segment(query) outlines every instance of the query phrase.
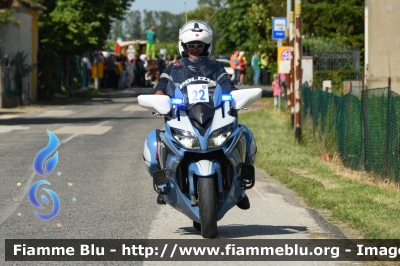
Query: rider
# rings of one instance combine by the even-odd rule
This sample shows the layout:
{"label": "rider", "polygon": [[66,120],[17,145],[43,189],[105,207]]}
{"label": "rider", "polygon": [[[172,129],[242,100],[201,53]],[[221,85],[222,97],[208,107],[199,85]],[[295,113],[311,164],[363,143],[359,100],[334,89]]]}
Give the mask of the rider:
{"label": "rider", "polygon": [[[190,64],[186,68],[193,72],[198,71],[196,62],[200,62],[200,57],[205,57],[211,55],[212,45],[212,29],[203,21],[194,20],[187,23],[181,27],[179,34],[179,51],[182,58],[189,58]],[[155,89],[155,94],[167,95],[172,96],[171,93],[166,91],[168,81],[171,79],[170,74],[173,67],[180,66],[180,62],[175,62],[168,67],[160,76],[160,80]],[[224,75],[217,75],[216,80],[221,86],[223,93],[228,93],[233,90],[238,90],[230,81],[227,77],[226,71],[221,67],[217,61],[210,61],[210,64],[216,64],[216,69],[224,71],[216,74],[226,74]]]}
{"label": "rider", "polygon": [[[188,22],[182,26],[179,32],[179,51],[182,58],[188,58],[189,65],[183,66],[193,72],[199,71],[195,63],[199,60],[204,60],[199,57],[210,56],[212,49],[212,30],[204,21],[194,20]],[[169,65],[160,76],[160,80],[155,88],[155,94],[172,96],[173,92],[168,91],[167,86],[170,79],[172,79],[170,75],[173,67],[182,66],[179,60],[178,61]],[[228,93],[233,90],[237,90],[237,89],[230,80],[224,68],[222,68],[218,65],[217,69],[222,72],[218,73],[215,73],[215,79],[222,89],[224,93]],[[250,209],[250,204],[249,200],[246,195],[237,205],[240,209]],[[164,195],[160,194],[157,199],[157,203],[161,204],[165,204],[164,199]],[[219,64],[218,61],[210,61],[210,64]],[[249,138],[252,138],[250,131],[249,133]]]}

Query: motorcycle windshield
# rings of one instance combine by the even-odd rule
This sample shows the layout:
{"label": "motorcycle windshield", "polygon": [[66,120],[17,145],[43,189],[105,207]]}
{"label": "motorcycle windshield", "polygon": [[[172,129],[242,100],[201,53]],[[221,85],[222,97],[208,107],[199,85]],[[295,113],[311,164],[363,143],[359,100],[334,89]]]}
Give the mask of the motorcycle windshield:
{"label": "motorcycle windshield", "polygon": [[216,108],[221,105],[222,94],[229,94],[230,90],[230,83],[225,70],[218,61],[210,59],[209,57],[199,57],[197,61],[190,58],[183,58],[174,63],[171,70],[167,90],[168,95],[172,95],[172,98],[179,99],[183,99],[183,103],[179,104],[179,109],[188,110],[197,104],[204,104],[211,108]]}

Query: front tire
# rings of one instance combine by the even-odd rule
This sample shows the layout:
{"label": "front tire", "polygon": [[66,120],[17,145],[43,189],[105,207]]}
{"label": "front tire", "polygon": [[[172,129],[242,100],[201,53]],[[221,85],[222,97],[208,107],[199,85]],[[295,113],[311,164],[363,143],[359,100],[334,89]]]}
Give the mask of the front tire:
{"label": "front tire", "polygon": [[208,178],[198,177],[198,201],[200,218],[201,230],[201,234],[203,238],[215,238],[217,235],[217,201],[215,185],[214,179],[209,177]]}

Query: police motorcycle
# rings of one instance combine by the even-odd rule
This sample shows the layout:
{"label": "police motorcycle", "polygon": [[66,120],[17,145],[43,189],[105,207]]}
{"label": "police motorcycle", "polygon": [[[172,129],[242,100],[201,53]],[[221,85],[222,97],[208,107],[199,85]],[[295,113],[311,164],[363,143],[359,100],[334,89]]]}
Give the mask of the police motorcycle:
{"label": "police motorcycle", "polygon": [[245,89],[232,91],[228,94],[223,94],[223,88],[216,81],[208,78],[211,70],[217,73],[225,73],[218,62],[205,57],[199,59],[199,68],[201,73],[196,76],[193,71],[182,71],[182,66],[187,63],[188,58],[180,59],[172,69],[167,89],[173,97],[165,95],[141,95],[137,97],[139,105],[152,111],[154,115],[163,115],[165,122],[165,131],[153,130],[149,133],[144,144],[143,157],[147,170],[153,178],[153,186],[156,192],[164,195],[164,202],[181,212],[193,221],[193,226],[201,232],[203,238],[213,238],[217,236],[217,222],[233,207],[246,197],[245,190],[252,188],[255,183],[254,161],[256,157],[257,147],[251,132],[247,127],[238,123],[238,110],[242,109],[260,99],[262,92],[260,88]]}

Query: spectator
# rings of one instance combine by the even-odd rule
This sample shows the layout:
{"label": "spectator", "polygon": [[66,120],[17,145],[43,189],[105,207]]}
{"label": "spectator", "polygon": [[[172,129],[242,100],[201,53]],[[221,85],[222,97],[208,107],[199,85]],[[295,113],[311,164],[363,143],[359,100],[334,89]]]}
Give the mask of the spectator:
{"label": "spectator", "polygon": [[114,88],[116,89],[120,88],[120,81],[122,77],[123,71],[123,67],[121,55],[118,55],[116,60],[117,62],[116,68],[115,71],[117,77],[116,80],[116,84]]}
{"label": "spectator", "polygon": [[84,64],[85,62],[87,69],[87,73],[91,79],[92,75],[92,67],[90,61],[89,62],[88,58],[84,57],[82,60]]}
{"label": "spectator", "polygon": [[176,54],[175,54],[173,59],[171,63],[175,63],[178,59],[178,55]]}
{"label": "spectator", "polygon": [[165,62],[167,67],[172,63],[171,56],[169,55],[167,55]]}
{"label": "spectator", "polygon": [[230,60],[230,67],[233,69],[234,73],[232,78],[234,86],[235,84],[236,86],[238,82],[239,72],[239,67],[238,56],[240,51],[238,50],[233,54],[231,55]]}
{"label": "spectator", "polygon": [[127,80],[125,85],[127,86],[125,87],[131,88],[133,84],[134,78],[134,60],[132,59],[127,65]]}
{"label": "spectator", "polygon": [[268,67],[268,57],[266,53],[265,53],[263,54],[262,54],[260,59],[261,65],[261,84],[264,85],[269,85],[270,73]]}
{"label": "spectator", "polygon": [[274,109],[278,108],[278,99],[281,92],[280,87],[279,79],[278,74],[274,74],[273,76],[274,80],[272,83],[273,90],[274,104]]}
{"label": "spectator", "polygon": [[127,72],[128,64],[126,56],[122,55],[121,56],[121,63],[120,65],[122,66],[121,71],[119,83],[118,88],[122,90],[125,89],[125,85],[127,80]]}
{"label": "spectator", "polygon": [[145,83],[144,79],[145,73],[144,63],[139,56],[137,58],[136,56],[135,65],[136,70],[135,75],[135,86],[140,87],[144,87]]}
{"label": "spectator", "polygon": [[105,62],[106,66],[107,83],[106,81],[106,83],[108,88],[112,88],[117,89],[116,85],[114,84],[118,83],[116,81],[117,78],[116,73],[116,60],[114,55],[110,55]]}
{"label": "spectator", "polygon": [[140,59],[141,59],[143,63],[143,67],[146,68],[147,68],[148,64],[148,62],[146,54],[142,54],[140,55]]}
{"label": "spectator", "polygon": [[165,55],[161,54],[160,53],[159,58],[157,62],[157,71],[158,69],[160,76],[163,73],[166,67],[166,62],[164,60],[164,56]]}
{"label": "spectator", "polygon": [[286,93],[286,75],[282,73],[280,73],[279,78],[280,84],[282,91],[282,97],[284,97]]}
{"label": "spectator", "polygon": [[145,75],[145,87],[153,87],[155,83],[154,80],[154,76],[151,70],[148,70]]}
{"label": "spectator", "polygon": [[239,64],[240,82],[238,85],[245,85],[246,83],[246,67],[247,63],[244,50],[239,53],[238,60]]}
{"label": "spectator", "polygon": [[[157,38],[156,37],[156,33],[154,29],[155,28],[154,25],[150,25],[150,27],[149,29],[145,31],[146,39],[146,54],[148,58],[153,59],[155,58],[155,45],[156,41],[157,43],[159,42]],[[151,51],[151,55],[150,57],[150,53]]]}
{"label": "spectator", "polygon": [[254,85],[258,85],[258,81],[259,83],[261,69],[260,64],[259,51],[255,51],[255,52],[252,58],[251,63],[253,70],[253,83]]}

